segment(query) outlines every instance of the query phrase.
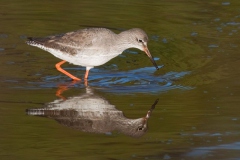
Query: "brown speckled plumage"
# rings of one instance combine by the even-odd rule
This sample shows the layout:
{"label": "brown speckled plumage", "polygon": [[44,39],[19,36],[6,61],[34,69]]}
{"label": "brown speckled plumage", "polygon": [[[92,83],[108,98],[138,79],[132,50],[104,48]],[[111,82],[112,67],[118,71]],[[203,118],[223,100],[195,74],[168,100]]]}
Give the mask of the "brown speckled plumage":
{"label": "brown speckled plumage", "polygon": [[[137,48],[145,52],[148,56],[157,69],[158,68],[149,51],[147,47],[148,37],[146,33],[142,29],[136,28],[124,31],[118,34],[116,34],[110,30],[105,28],[88,28],[75,31],[57,35],[49,36],[41,38],[29,38],[27,44],[37,47],[49,52],[55,56],[63,60],[71,63],[76,65],[85,66],[87,71],[88,71],[95,66],[98,66],[104,64],[113,58],[119,55],[125,50],[129,48]],[[89,75],[87,73],[86,77]]]}

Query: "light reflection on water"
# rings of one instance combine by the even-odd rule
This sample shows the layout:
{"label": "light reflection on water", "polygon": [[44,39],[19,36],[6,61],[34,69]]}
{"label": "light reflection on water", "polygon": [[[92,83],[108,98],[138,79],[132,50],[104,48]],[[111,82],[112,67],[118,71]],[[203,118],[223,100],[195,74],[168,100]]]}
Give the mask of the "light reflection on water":
{"label": "light reflection on water", "polygon": [[[111,135],[113,131],[117,131],[126,135],[134,137],[140,137],[144,135],[148,129],[148,120],[158,101],[158,100],[151,106],[144,116],[140,118],[134,119],[130,119],[125,117],[122,111],[116,109],[114,105],[110,104],[105,98],[97,95],[91,87],[86,87],[86,93],[76,96],[62,99],[58,99],[46,104],[44,108],[28,109],[26,111],[27,114],[30,115],[40,116],[50,118],[55,120],[62,125],[78,130],[85,132],[94,133],[103,133]],[[63,98],[63,95],[58,95],[60,96]]]}
{"label": "light reflection on water", "polygon": [[[55,1],[44,2],[39,1],[6,3],[0,6],[0,18],[2,23],[0,37],[1,75],[0,84],[1,88],[0,127],[0,144],[3,149],[0,153],[0,159],[14,159],[18,158],[27,159],[37,158],[42,159],[80,158],[92,159],[163,159],[239,159],[239,74],[239,31],[240,27],[239,18],[239,1],[198,1],[198,3],[187,1],[151,1],[147,2],[133,1],[104,1],[104,5],[99,1],[75,1],[71,3],[61,0],[56,3]],[[105,26],[117,32],[134,27],[139,27],[145,30],[149,36],[149,49],[159,63],[165,65],[156,73],[155,68],[147,66],[137,51],[129,50],[110,62],[110,66],[97,67],[90,71],[89,85],[112,102],[121,111],[135,118],[142,116],[146,111],[151,98],[160,98],[160,102],[149,121],[150,129],[146,135],[136,140],[123,135],[113,136],[94,135],[73,131],[44,118],[26,116],[24,112],[26,108],[41,108],[43,103],[49,102],[56,98],[55,93],[59,85],[64,84],[68,85],[71,96],[80,91],[85,90],[85,86],[83,82],[72,84],[68,78],[55,70],[54,65],[56,58],[46,52],[26,46],[25,41],[26,36],[44,36],[92,26]],[[70,70],[80,78],[86,70],[82,67],[71,66]],[[134,63],[125,63],[129,61]]]}
{"label": "light reflection on water", "polygon": [[[97,69],[92,69],[88,81],[88,85],[105,92],[111,92],[117,94],[146,93],[151,94],[155,94],[175,89],[188,90],[193,89],[193,87],[180,85],[175,85],[174,81],[178,80],[191,73],[191,72],[187,71],[179,72],[169,72],[163,75],[154,76],[154,72],[157,70],[153,67],[146,67],[142,68],[128,71],[117,71],[113,72],[109,70]],[[36,89],[57,87],[59,84],[59,79],[65,79],[66,81],[61,83],[68,83],[69,80],[63,75],[59,76],[47,76],[43,78],[44,82],[28,82],[28,86],[23,86],[26,88]],[[80,82],[73,85],[69,85],[70,88],[74,87],[83,88],[85,87],[84,83]],[[77,69],[71,68],[67,68],[66,70],[75,70]],[[70,80],[69,84],[71,84]]]}
{"label": "light reflection on water", "polygon": [[[240,142],[235,142],[233,143],[227,144],[223,144],[214,146],[202,147],[197,148],[193,148],[192,151],[189,152],[185,154],[185,156],[195,158],[200,157],[198,158],[203,157],[207,157],[207,156],[211,157],[213,153],[214,155],[215,153],[213,152],[217,152],[219,150],[231,150],[236,151],[236,153],[240,151]],[[232,158],[235,159],[239,159],[239,157],[237,158]]]}

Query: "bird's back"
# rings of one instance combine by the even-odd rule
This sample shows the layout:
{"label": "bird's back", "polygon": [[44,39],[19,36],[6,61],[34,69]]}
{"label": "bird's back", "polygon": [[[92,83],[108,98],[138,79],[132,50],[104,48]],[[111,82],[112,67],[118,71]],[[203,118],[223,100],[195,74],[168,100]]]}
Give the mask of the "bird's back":
{"label": "bird's back", "polygon": [[29,41],[27,41],[27,44],[40,48],[49,52],[55,56],[59,58],[67,61],[73,64],[78,65],[85,66],[90,68],[101,65],[120,54],[120,53],[113,49],[117,38],[117,34],[108,29],[102,28],[89,28],[75,31],[62,34],[50,36],[42,38],[29,38]]}
{"label": "bird's back", "polygon": [[41,48],[45,50],[49,51],[49,49],[59,50],[60,51],[67,54],[74,55],[78,53],[84,53],[84,50],[94,49],[98,46],[100,47],[108,42],[113,40],[113,38],[116,34],[110,30],[103,28],[86,28],[88,29],[84,29],[66,33],[40,38],[32,38],[31,36],[27,42],[27,44]]}

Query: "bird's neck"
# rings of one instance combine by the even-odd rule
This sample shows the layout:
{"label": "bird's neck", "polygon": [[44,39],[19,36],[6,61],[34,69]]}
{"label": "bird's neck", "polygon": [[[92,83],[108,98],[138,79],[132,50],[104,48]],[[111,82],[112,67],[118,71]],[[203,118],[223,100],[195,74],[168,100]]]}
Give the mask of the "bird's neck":
{"label": "bird's neck", "polygon": [[117,43],[116,43],[118,47],[118,48],[121,52],[127,49],[132,48],[132,43],[131,45],[132,37],[133,36],[129,36],[129,32],[128,31],[124,31],[118,34]]}

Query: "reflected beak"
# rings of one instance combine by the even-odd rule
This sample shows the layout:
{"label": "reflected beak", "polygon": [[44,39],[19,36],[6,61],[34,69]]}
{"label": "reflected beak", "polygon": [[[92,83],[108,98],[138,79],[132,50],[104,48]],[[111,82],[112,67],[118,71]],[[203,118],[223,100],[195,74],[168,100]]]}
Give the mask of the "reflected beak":
{"label": "reflected beak", "polygon": [[156,68],[158,71],[159,69],[157,65],[149,51],[146,45],[144,48],[144,51],[150,59],[153,64]]}
{"label": "reflected beak", "polygon": [[145,126],[145,129],[147,127],[147,123],[149,118],[150,118],[151,115],[153,110],[154,110],[157,103],[158,103],[159,99],[156,99],[154,103],[148,111],[145,117],[143,117],[142,126]]}
{"label": "reflected beak", "polygon": [[148,111],[145,117],[144,118],[145,121],[150,118],[150,116],[152,112],[155,108],[156,104],[158,103],[159,99],[156,99],[154,103]]}

